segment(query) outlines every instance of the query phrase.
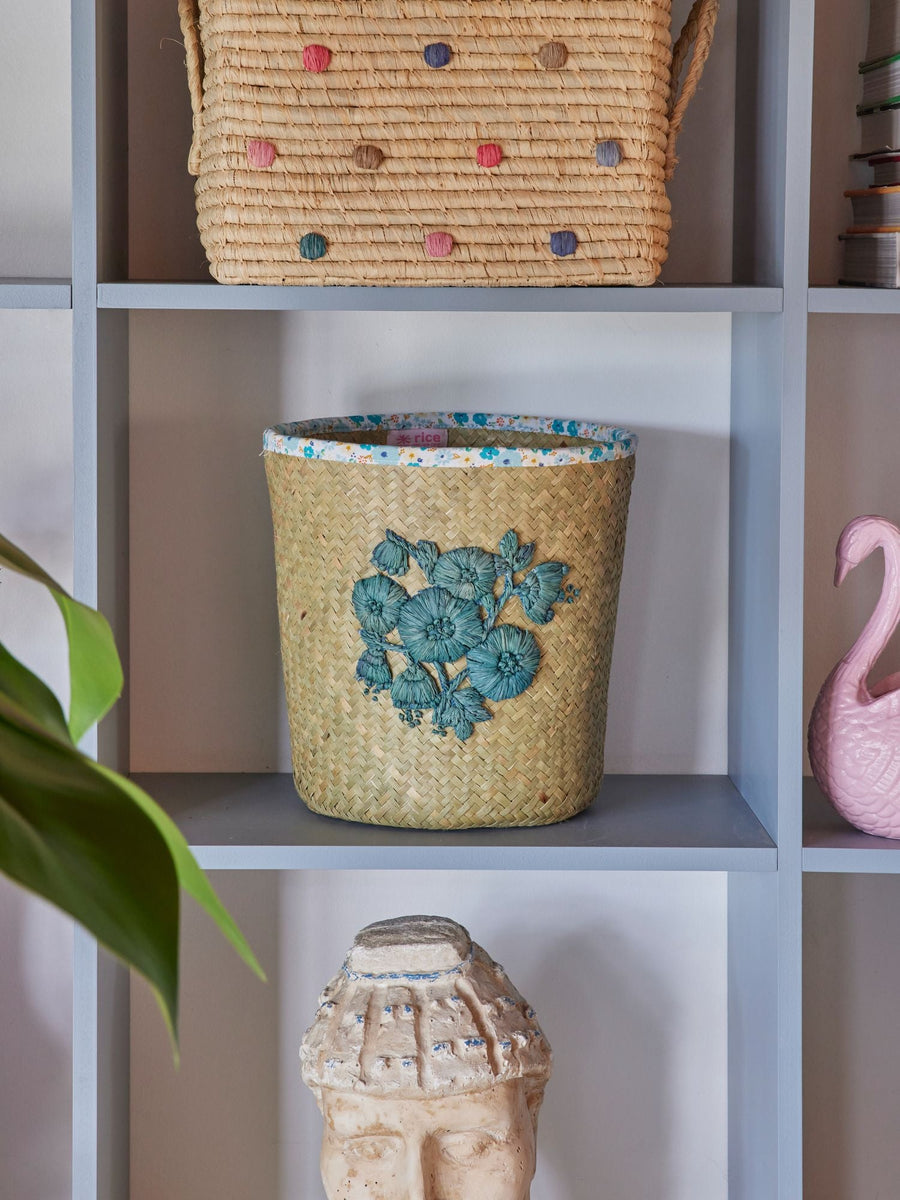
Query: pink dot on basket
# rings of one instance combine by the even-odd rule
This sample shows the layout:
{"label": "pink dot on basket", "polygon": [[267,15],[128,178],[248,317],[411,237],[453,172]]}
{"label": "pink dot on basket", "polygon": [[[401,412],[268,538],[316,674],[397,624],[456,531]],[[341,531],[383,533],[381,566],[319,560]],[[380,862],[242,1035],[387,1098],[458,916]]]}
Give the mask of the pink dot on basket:
{"label": "pink dot on basket", "polygon": [[272,143],[262,140],[250,140],[247,144],[247,157],[249,164],[253,167],[265,169],[271,167],[276,157],[276,148]]}
{"label": "pink dot on basket", "polygon": [[498,166],[503,158],[503,152],[501,146],[491,143],[479,145],[477,149],[477,161],[479,166],[485,168],[492,168]]}
{"label": "pink dot on basket", "polygon": [[425,238],[425,249],[429,257],[436,258],[441,258],[449,256],[453,248],[454,242],[452,237],[449,233],[441,231],[428,234]]}
{"label": "pink dot on basket", "polygon": [[324,72],[329,66],[331,59],[331,52],[327,47],[313,44],[305,47],[302,54],[304,68],[309,71],[317,73]]}

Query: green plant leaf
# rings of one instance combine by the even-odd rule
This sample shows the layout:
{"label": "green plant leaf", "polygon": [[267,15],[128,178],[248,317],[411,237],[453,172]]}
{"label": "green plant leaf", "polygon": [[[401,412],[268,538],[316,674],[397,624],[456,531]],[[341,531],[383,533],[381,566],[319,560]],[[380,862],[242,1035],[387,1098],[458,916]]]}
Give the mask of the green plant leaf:
{"label": "green plant leaf", "polygon": [[99,764],[92,763],[96,770],[119,786],[152,820],[165,840],[173,859],[180,885],[209,915],[246,964],[265,982],[266,976],[246,940],[235,922],[216,894],[208,878],[199,866],[182,834],[167,813],[146,793],[132,781]]}
{"label": "green plant leaf", "polygon": [[56,696],[43,681],[20,662],[0,643],[0,692],[36,721],[46,732],[68,743],[70,737],[63,711]]}
{"label": "green plant leaf", "polygon": [[177,1034],[177,1007],[179,892],[175,865],[167,841],[151,818],[120,785],[63,739],[51,736],[20,704],[0,693],[0,868],[11,878],[46,899],[79,921],[107,948],[148,979],[158,998],[174,1038]]}
{"label": "green plant leaf", "polygon": [[87,731],[106,714],[120,694],[123,686],[122,670],[111,629],[102,614],[74,599],[22,550],[0,534],[0,564],[46,586],[50,591],[62,613],[68,638],[70,678],[70,699],[68,726],[72,740],[76,745]]}

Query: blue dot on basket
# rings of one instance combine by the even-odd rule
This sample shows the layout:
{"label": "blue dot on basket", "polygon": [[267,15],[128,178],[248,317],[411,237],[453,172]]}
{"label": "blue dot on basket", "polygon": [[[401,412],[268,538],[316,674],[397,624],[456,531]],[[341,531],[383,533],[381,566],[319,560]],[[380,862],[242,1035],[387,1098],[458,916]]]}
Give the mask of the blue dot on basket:
{"label": "blue dot on basket", "polygon": [[596,160],[599,166],[614,168],[618,166],[622,159],[622,153],[620,145],[616,140],[605,140],[600,142],[596,145],[595,154]]}
{"label": "blue dot on basket", "polygon": [[451,56],[451,48],[445,43],[439,42],[427,45],[424,49],[424,58],[427,65],[432,68],[441,68],[445,66],[449,63]]}
{"label": "blue dot on basket", "polygon": [[324,256],[327,250],[327,242],[322,234],[311,232],[303,235],[300,240],[299,247],[300,255],[305,259],[313,261],[318,259]]}
{"label": "blue dot on basket", "polygon": [[577,238],[574,232],[570,230],[553,231],[550,236],[550,248],[552,253],[556,256],[562,257],[569,256],[575,253],[577,246]]}

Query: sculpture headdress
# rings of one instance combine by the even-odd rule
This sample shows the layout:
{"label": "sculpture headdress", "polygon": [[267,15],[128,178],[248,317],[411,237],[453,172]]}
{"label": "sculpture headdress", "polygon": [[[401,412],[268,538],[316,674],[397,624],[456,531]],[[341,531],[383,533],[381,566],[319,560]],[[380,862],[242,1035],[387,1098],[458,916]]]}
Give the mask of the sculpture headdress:
{"label": "sculpture headdress", "polygon": [[441,917],[415,915],[371,924],[358,934],[342,968],[321,994],[315,1019],[303,1038],[300,1051],[303,1081],[318,1094],[324,1089],[391,1096],[440,1096],[469,1092],[521,1078],[533,1089],[542,1089],[551,1072],[551,1050],[537,1022],[535,1013],[511,983],[505,973],[457,922]]}

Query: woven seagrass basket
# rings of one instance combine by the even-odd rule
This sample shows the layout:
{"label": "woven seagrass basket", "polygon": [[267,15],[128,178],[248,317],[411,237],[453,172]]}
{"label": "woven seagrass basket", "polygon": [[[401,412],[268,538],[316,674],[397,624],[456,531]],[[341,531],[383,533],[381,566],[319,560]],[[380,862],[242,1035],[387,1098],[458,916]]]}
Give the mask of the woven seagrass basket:
{"label": "woven seagrass basket", "polygon": [[539,825],[567,819],[590,804],[602,780],[607,691],[636,438],[625,430],[539,418],[442,413],[313,420],[267,430],[263,447],[273,515],[281,639],[296,787],[307,806],[320,813],[369,823],[427,828]]}
{"label": "woven seagrass basket", "polygon": [[675,168],[675,142],[710,48],[719,0],[697,0],[673,51],[668,0],[310,0],[179,0],[194,121],[189,169],[197,178],[198,225],[213,275],[220,283],[498,285],[651,284],[665,259],[671,222],[665,182]]}

